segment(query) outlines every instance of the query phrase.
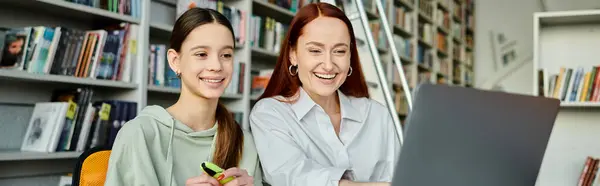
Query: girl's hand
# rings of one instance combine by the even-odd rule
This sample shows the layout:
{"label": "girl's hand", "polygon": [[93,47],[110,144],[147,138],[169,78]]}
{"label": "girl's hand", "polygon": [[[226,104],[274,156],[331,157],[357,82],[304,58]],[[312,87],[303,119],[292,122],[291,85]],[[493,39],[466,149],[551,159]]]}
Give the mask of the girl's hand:
{"label": "girl's hand", "polygon": [[254,182],[254,181],[253,177],[249,176],[248,172],[246,170],[233,167],[233,168],[228,169],[223,172],[224,178],[230,177],[234,177],[236,179],[234,179],[223,186],[253,186]]}
{"label": "girl's hand", "polygon": [[203,173],[202,175],[195,177],[189,178],[186,182],[186,186],[220,186],[219,182],[214,178],[208,175]]}

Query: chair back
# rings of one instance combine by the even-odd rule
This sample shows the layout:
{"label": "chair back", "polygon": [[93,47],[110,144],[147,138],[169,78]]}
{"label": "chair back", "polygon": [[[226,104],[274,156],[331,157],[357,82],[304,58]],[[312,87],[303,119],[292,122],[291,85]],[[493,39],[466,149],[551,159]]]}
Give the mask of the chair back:
{"label": "chair back", "polygon": [[73,175],[73,186],[103,186],[105,181],[110,157],[111,149],[106,148],[102,147],[95,147],[86,151],[79,156]]}

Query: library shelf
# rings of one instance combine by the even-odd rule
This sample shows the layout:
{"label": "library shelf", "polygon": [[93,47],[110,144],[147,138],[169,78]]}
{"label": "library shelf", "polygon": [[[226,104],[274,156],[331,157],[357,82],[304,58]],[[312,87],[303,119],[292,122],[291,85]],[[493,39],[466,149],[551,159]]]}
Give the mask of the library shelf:
{"label": "library shelf", "polygon": [[466,48],[467,51],[473,51],[473,48],[472,47],[467,45]]}
{"label": "library shelf", "polygon": [[432,46],[431,42],[428,42],[424,40],[421,38],[419,38],[418,41],[418,43],[422,45],[426,48],[431,49],[432,47]]}
{"label": "library shelf", "polygon": [[398,25],[394,25],[394,33],[405,38],[409,38],[413,36],[413,34],[408,31],[404,28]]}
{"label": "library shelf", "polygon": [[462,41],[460,40],[461,39],[456,36],[455,36],[453,37],[452,37],[455,43],[460,44],[458,45],[462,44]]}
{"label": "library shelf", "polygon": [[277,19],[282,22],[291,22],[291,21],[295,14],[291,11],[271,3],[267,2],[267,0],[252,0],[252,7],[254,15],[258,13],[262,16],[267,16],[272,18]]}
{"label": "library shelf", "polygon": [[137,88],[137,84],[133,83],[118,81],[87,78],[82,78],[71,76],[48,74],[40,74],[25,72],[26,71],[0,69],[0,79],[7,80],[27,82],[46,83],[58,83],[63,84],[84,85],[97,87],[112,88],[129,89],[133,89]]}
{"label": "library shelf", "polygon": [[533,16],[539,21],[540,26],[548,26],[568,24],[576,24],[597,23],[600,19],[600,10],[579,10],[577,11],[564,11],[542,12],[537,13]]}
{"label": "library shelf", "polygon": [[171,25],[163,23],[152,22],[148,25],[150,25],[150,31],[154,33],[159,32],[163,32],[169,35],[172,31],[173,27],[173,25]]}
{"label": "library shelf", "polygon": [[407,0],[396,0],[396,3],[401,6],[404,7],[406,7],[407,10],[410,11],[414,10],[414,5],[411,3],[407,2]]}
{"label": "library shelf", "polygon": [[[560,74],[560,69],[572,69],[576,70],[580,67],[584,67],[584,73],[592,72],[588,67],[600,65],[597,59],[597,53],[600,41],[597,30],[600,26],[600,10],[570,10],[568,11],[538,12],[533,13],[533,66],[531,73],[531,92],[533,96],[539,96],[540,89],[546,91],[554,84],[556,90],[571,90],[571,83],[582,82],[584,78],[574,78],[578,73],[570,73],[570,83],[556,84],[557,80],[551,78]],[[560,108],[556,117],[538,177],[537,185],[566,185],[577,182],[584,171],[578,167],[585,166],[586,156],[599,157],[600,153],[597,148],[599,140],[600,102],[596,101],[566,101],[562,98]],[[578,89],[575,93],[580,94],[582,89]],[[543,80],[540,84],[539,80]]]}
{"label": "library shelf", "polygon": [[168,5],[173,6],[175,7],[177,4],[177,3],[172,1],[166,0],[153,0],[153,1],[161,3]]}
{"label": "library shelf", "polygon": [[279,55],[280,54],[258,47],[252,47],[253,48],[251,50],[253,62],[255,58],[257,58],[263,60],[272,60],[274,65],[276,61]]}
{"label": "library shelf", "polygon": [[419,70],[424,71],[430,72],[431,70],[432,69],[424,64],[419,63],[418,65],[417,63],[417,66]]}
{"label": "library shelf", "polygon": [[448,53],[440,49],[437,49],[437,52],[438,56],[443,57],[441,58],[445,58],[448,57]]}
{"label": "library shelf", "polygon": [[462,24],[462,22],[461,18],[456,15],[451,16],[453,17],[454,21],[455,21],[460,24],[461,22]]}
{"label": "library shelf", "polygon": [[379,17],[375,12],[367,10],[366,12],[365,10],[368,20],[375,20],[379,19]]}
{"label": "library shelf", "polygon": [[402,56],[401,54],[400,59],[403,64],[408,64],[413,63],[412,59],[408,57],[404,56]]}
{"label": "library shelf", "polygon": [[54,152],[50,153],[46,152],[36,152],[14,151],[0,151],[0,161],[15,161],[38,160],[43,160],[66,159],[74,159],[79,157],[83,152],[76,151],[60,152]]}
{"label": "library shelf", "polygon": [[564,102],[564,101],[560,103],[560,106],[564,108],[599,108],[600,110],[600,102]]}
{"label": "library shelf", "polygon": [[62,0],[6,0],[5,2],[10,4],[19,6],[24,7],[33,12],[47,12],[56,15],[58,15],[74,19],[80,19],[88,21],[94,21],[111,22],[120,21],[132,23],[139,24],[140,20],[128,15],[124,15],[117,13],[101,9]]}
{"label": "library shelf", "polygon": [[448,5],[446,5],[441,1],[436,1],[438,2],[437,7],[445,12],[449,12],[449,10],[447,6]]}
{"label": "library shelf", "polygon": [[434,24],[434,23],[431,18],[431,17],[425,14],[421,11],[420,10],[418,14],[419,20],[423,20],[425,22],[430,24]]}
{"label": "library shelf", "polygon": [[448,35],[449,33],[448,29],[441,26],[439,26],[437,27],[439,32],[443,33],[444,35]]}

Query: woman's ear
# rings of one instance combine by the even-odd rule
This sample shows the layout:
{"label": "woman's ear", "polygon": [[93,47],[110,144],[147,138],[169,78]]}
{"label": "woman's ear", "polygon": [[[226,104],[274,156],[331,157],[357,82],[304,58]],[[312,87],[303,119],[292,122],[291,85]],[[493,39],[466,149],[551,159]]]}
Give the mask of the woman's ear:
{"label": "woman's ear", "polygon": [[288,55],[289,55],[289,59],[292,65],[296,66],[298,64],[297,62],[297,58],[296,51],[294,49],[290,49]]}
{"label": "woman's ear", "polygon": [[178,75],[181,73],[180,68],[180,58],[177,52],[173,49],[169,49],[167,52],[167,56],[169,65],[172,70]]}

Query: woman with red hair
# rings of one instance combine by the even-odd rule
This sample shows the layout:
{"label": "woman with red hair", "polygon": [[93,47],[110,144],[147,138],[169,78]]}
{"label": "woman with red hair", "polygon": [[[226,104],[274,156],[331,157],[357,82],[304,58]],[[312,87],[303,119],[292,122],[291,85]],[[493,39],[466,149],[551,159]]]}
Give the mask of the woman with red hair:
{"label": "woman with red hair", "polygon": [[400,148],[391,117],[385,106],[369,98],[368,88],[362,72],[352,25],[344,13],[335,6],[325,3],[315,3],[302,7],[293,19],[285,39],[274,71],[265,91],[250,113],[250,124],[266,181],[271,185],[302,186],[372,185],[389,185],[392,179],[395,160]]}

